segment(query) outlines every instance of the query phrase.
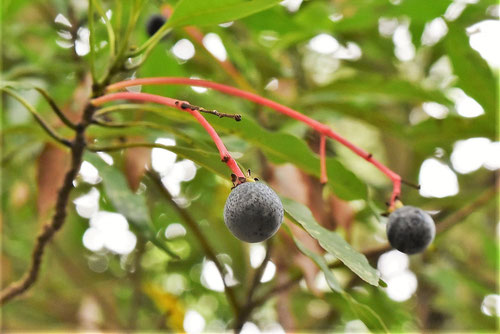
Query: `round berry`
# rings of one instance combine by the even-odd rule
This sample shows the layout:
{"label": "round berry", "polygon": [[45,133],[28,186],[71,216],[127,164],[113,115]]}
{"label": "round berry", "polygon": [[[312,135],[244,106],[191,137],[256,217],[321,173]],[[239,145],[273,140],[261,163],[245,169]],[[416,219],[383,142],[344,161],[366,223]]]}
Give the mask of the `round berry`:
{"label": "round berry", "polygon": [[146,24],[146,31],[149,36],[153,35],[166,23],[167,19],[163,16],[159,14],[155,14],[150,16]]}
{"label": "round berry", "polygon": [[270,238],[277,232],[283,220],[284,213],[283,206],[279,197],[273,190],[263,183],[258,182],[247,182],[237,185],[232,191],[227,199],[224,210],[224,220],[226,225],[235,237],[243,241],[251,243],[260,242]]}
{"label": "round berry", "polygon": [[433,220],[429,214],[422,210],[422,209],[410,206],[403,206],[390,214],[387,226],[387,237],[392,247],[406,254],[415,254],[423,251],[427,248],[434,238],[435,234],[435,225]]}

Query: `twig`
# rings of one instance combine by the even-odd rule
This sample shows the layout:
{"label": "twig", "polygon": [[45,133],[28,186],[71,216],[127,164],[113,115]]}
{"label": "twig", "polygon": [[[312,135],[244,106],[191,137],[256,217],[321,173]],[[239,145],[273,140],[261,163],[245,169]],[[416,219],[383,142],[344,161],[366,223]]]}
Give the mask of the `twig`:
{"label": "twig", "polygon": [[255,307],[252,302],[256,289],[258,286],[268,262],[269,262],[272,251],[272,239],[267,240],[267,251],[265,257],[262,262],[260,266],[255,270],[253,278],[250,286],[247,292],[246,301],[245,305],[243,306],[238,318],[236,318],[235,323],[234,329],[239,332],[243,326],[246,321],[250,316]]}
{"label": "twig", "polygon": [[76,129],[76,125],[66,117],[66,116],[58,106],[54,100],[45,89],[29,83],[21,83],[13,81],[1,81],[0,85],[4,87],[18,88],[27,89],[34,89],[42,95],[42,96],[47,102],[58,117],[63,123],[69,127],[74,130]]}
{"label": "twig", "polygon": [[214,251],[195,220],[188,211],[180,207],[173,199],[171,195],[163,185],[161,180],[158,175],[151,171],[146,171],[147,174],[156,185],[165,199],[178,213],[194,234],[204,251],[207,257],[214,262],[223,279],[225,289],[224,290],[231,306],[235,314],[235,318],[237,318],[240,312],[240,308],[234,291],[231,287],[227,285],[224,279],[224,274],[225,272],[224,267],[217,257],[215,251]]}
{"label": "twig", "polygon": [[49,96],[48,92],[43,89],[39,87],[34,87],[34,89],[38,91],[46,100],[48,102],[52,109],[63,123],[69,127],[74,130],[76,129],[76,125],[66,117],[66,116],[62,111],[57,105],[50,95]]}
{"label": "twig", "polygon": [[302,278],[304,274],[300,273],[290,279],[286,282],[280,285],[274,287],[260,297],[259,298],[255,298],[248,307],[253,309],[263,304],[268,300],[275,295],[283,292],[294,286],[295,284],[299,283]]}
{"label": "twig", "polygon": [[483,193],[475,200],[466,206],[455,212],[437,225],[436,232],[439,234],[444,232],[448,230],[457,224],[463,221],[468,216],[475,211],[480,207],[488,203],[497,193],[499,189],[499,186],[494,186]]}
{"label": "twig", "polygon": [[63,225],[67,214],[66,208],[68,203],[70,193],[73,188],[73,181],[79,171],[86,143],[84,133],[86,128],[90,123],[95,108],[90,104],[85,108],[81,122],[77,126],[76,136],[71,146],[71,155],[72,157],[70,170],[66,173],[63,184],[58,193],[56,204],[55,213],[50,223],[44,224],[41,231],[37,237],[32,256],[30,267],[23,277],[18,281],[12,283],[2,290],[0,294],[0,304],[4,304],[29,289],[36,281],[38,277],[45,247],[55,234]]}
{"label": "twig", "polygon": [[0,88],[0,89],[17,100],[30,112],[45,131],[48,135],[58,142],[65,146],[70,147],[73,145],[68,139],[62,137],[53,130],[43,119],[37,112],[34,107],[30,104],[22,97],[11,89],[4,87]]}
{"label": "twig", "polygon": [[214,115],[220,118],[226,117],[227,118],[232,118],[236,120],[237,121],[241,121],[242,117],[240,114],[235,114],[221,113],[216,110],[208,110],[201,107],[195,106],[188,103],[183,103],[181,106],[182,109],[186,109],[197,110],[197,111],[205,113]]}
{"label": "twig", "polygon": [[401,177],[379,161],[373,158],[372,154],[365,151],[352,143],[325,125],[297,111],[261,96],[229,86],[204,80],[178,77],[157,77],[155,78],[149,78],[135,79],[118,82],[107,87],[107,91],[113,91],[130,86],[141,85],[184,85],[204,87],[214,89],[226,94],[237,96],[273,109],[287,116],[295,119],[308,125],[322,135],[332,138],[348,148],[356,154],[372,164],[389,178],[393,184],[393,189],[389,205],[393,206],[401,191]]}
{"label": "twig", "polygon": [[182,101],[166,97],[144,93],[121,92],[123,93],[118,93],[108,94],[92,100],[93,105],[97,106],[110,101],[127,99],[128,100],[136,100],[156,103],[161,104],[184,111],[189,112],[204,128],[211,137],[220,153],[221,161],[225,163],[238,177],[245,177],[237,164],[228,151],[218,134],[206,119],[201,115],[199,111],[195,109],[190,109],[192,105],[185,101]]}
{"label": "twig", "polygon": [[132,299],[130,307],[130,312],[128,326],[127,330],[131,331],[135,330],[137,325],[138,311],[139,311],[142,299],[141,282],[142,271],[141,262],[143,256],[145,251],[145,247],[146,243],[144,239],[139,236],[137,240],[136,252],[134,256],[134,267],[135,271],[131,275],[131,279],[133,288],[133,292]]}

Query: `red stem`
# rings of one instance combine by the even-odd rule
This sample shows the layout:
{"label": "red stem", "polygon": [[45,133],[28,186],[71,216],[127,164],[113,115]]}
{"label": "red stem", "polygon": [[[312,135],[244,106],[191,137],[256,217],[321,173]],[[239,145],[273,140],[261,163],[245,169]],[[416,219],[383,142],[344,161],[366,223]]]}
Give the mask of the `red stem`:
{"label": "red stem", "polygon": [[205,118],[201,115],[199,111],[189,108],[190,104],[188,102],[160,96],[144,93],[121,92],[119,93],[108,94],[92,100],[93,105],[97,106],[110,101],[119,100],[136,100],[156,103],[161,104],[184,111],[188,112],[195,117],[195,118],[205,129],[213,140],[220,154],[222,161],[239,177],[245,177],[234,159],[233,159],[215,130]]}
{"label": "red stem", "polygon": [[154,78],[149,78],[135,79],[118,82],[107,87],[108,91],[116,90],[130,86],[141,85],[170,84],[184,85],[204,87],[214,89],[227,94],[240,97],[271,108],[283,114],[306,124],[321,134],[337,141],[351,150],[358,155],[372,164],[388,177],[393,182],[393,191],[391,197],[390,206],[392,207],[399,195],[401,190],[401,177],[386,166],[374,158],[371,154],[356,146],[327,126],[296,111],[290,108],[273,101],[252,93],[248,92],[229,86],[199,79],[194,79],[178,77],[158,77]]}
{"label": "red stem", "polygon": [[320,167],[321,171],[320,182],[325,185],[328,181],[328,179],[326,167],[326,136],[321,134],[320,139],[320,147],[319,151],[320,157]]}

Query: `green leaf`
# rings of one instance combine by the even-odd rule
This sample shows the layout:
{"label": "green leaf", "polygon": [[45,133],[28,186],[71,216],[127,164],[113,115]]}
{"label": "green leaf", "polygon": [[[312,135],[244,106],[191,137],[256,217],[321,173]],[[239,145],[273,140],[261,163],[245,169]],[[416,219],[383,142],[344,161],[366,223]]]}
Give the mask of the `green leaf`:
{"label": "green leaf", "polygon": [[345,292],[344,291],[335,277],[332,272],[325,260],[321,255],[317,254],[310,250],[306,247],[297,239],[295,237],[288,226],[285,225],[283,226],[292,237],[296,245],[301,252],[315,262],[325,275],[326,280],[330,288],[334,291],[341,293]]}
{"label": "green leaf", "polygon": [[279,0],[190,0],[181,0],[176,6],[172,15],[167,24],[170,27],[180,27],[188,25],[198,26],[218,24],[239,19],[270,8],[279,3]]}
{"label": "green leaf", "polygon": [[315,103],[350,102],[357,103],[378,102],[376,103],[389,102],[420,103],[428,101],[434,101],[446,105],[452,105],[451,101],[439,90],[429,90],[418,84],[403,79],[389,78],[375,73],[365,72],[360,72],[359,74],[351,78],[339,80],[325,87],[305,95],[301,102],[306,105]]}
{"label": "green leaf", "polygon": [[360,320],[372,331],[376,333],[381,332],[390,333],[387,327],[383,321],[377,313],[372,309],[368,306],[355,300],[353,297],[346,293],[344,293],[343,296],[350,306],[353,311]]}
{"label": "green leaf", "polygon": [[362,279],[372,285],[378,286],[380,277],[376,269],[370,266],[365,256],[352,248],[341,236],[334,232],[324,228],[316,222],[309,209],[303,205],[287,198],[281,197],[287,218],[303,227],[313,238],[315,238],[324,249],[336,257],[357,275]]}
{"label": "green leaf", "polygon": [[322,256],[313,252],[308,249],[294,237],[289,227],[285,225],[284,228],[292,237],[299,250],[305,255],[315,262],[324,274],[328,285],[334,291],[340,293],[349,305],[357,317],[371,330],[375,332],[388,332],[387,328],[380,316],[368,306],[359,302],[354,298],[343,290],[325,260]]}
{"label": "green leaf", "polygon": [[84,159],[96,167],[99,171],[106,193],[115,209],[126,217],[130,224],[142,235],[158,247],[174,258],[180,258],[174,253],[161,241],[156,236],[148,210],[145,198],[143,195],[136,194],[131,191],[123,174],[116,168],[105,163],[101,158],[94,154],[86,153]]}

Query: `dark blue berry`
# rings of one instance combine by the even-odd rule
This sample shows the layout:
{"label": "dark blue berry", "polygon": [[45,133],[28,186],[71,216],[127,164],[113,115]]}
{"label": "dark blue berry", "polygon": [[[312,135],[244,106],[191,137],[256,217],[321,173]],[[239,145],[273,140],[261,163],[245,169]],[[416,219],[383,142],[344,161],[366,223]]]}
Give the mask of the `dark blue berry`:
{"label": "dark blue berry", "polygon": [[167,19],[163,16],[159,14],[155,14],[150,16],[146,24],[146,30],[148,35],[151,36],[153,35],[166,23]]}
{"label": "dark blue berry", "polygon": [[424,251],[430,244],[434,238],[435,234],[435,225],[433,220],[430,215],[421,209],[410,206],[405,206],[396,210],[389,215],[389,221],[387,225],[387,237],[392,247],[406,254],[415,254]]}
{"label": "dark blue berry", "polygon": [[235,187],[229,195],[224,208],[224,220],[226,225],[235,237],[243,241],[251,243],[260,242],[270,238],[277,232],[283,220],[284,212],[281,201],[277,194],[270,188],[262,182],[245,182]]}

